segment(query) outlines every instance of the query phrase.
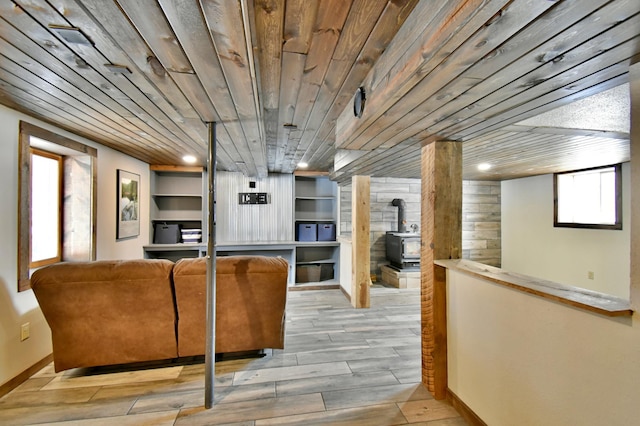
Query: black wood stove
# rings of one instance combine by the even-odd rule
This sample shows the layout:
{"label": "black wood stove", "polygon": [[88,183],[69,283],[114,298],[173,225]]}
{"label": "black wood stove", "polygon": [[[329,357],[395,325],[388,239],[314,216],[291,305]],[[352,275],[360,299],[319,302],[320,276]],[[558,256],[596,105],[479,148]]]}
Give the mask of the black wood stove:
{"label": "black wood stove", "polygon": [[407,232],[406,226],[405,203],[403,199],[394,199],[391,204],[398,207],[398,232],[390,231],[386,233],[386,256],[393,268],[406,270],[409,269],[419,269],[420,265],[420,257],[421,245],[420,234],[416,232]]}

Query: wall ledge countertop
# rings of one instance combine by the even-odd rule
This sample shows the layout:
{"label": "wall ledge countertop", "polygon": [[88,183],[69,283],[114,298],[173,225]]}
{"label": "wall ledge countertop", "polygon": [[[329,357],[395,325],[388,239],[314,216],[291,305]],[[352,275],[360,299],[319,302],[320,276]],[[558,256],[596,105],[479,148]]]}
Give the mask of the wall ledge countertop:
{"label": "wall ledge countertop", "polygon": [[493,282],[504,286],[548,299],[577,308],[593,312],[610,317],[627,317],[633,314],[629,300],[594,291],[512,272],[495,267],[464,259],[447,259],[443,260],[435,260],[434,264],[450,270],[454,270]]}

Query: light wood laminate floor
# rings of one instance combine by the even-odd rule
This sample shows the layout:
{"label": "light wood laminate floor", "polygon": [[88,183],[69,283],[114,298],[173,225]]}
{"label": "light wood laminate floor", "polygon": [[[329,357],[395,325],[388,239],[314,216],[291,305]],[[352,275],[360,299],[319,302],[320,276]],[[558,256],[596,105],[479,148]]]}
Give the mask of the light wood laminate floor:
{"label": "light wood laminate floor", "polygon": [[374,287],[370,309],[353,309],[339,290],[301,291],[288,293],[285,350],[274,350],[272,354],[261,358],[227,359],[216,363],[215,407],[209,410],[204,409],[204,365],[201,358],[182,363],[151,365],[136,369],[121,367],[71,370],[55,374],[51,364],[0,400],[0,424],[127,425],[307,425],[320,424],[343,425],[391,425],[414,424],[436,426],[467,425],[456,411],[445,402],[435,401],[420,383],[420,339],[419,290]]}

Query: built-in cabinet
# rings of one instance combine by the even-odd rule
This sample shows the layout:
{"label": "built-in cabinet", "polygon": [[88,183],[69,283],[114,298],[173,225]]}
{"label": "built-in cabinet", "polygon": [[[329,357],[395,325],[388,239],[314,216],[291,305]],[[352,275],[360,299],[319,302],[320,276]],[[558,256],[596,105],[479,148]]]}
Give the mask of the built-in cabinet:
{"label": "built-in cabinet", "polygon": [[[288,260],[291,266],[289,286],[304,288],[335,286],[339,284],[340,243],[336,241],[339,209],[337,184],[324,175],[301,176],[295,175],[293,185],[293,196],[294,242],[288,234],[286,241],[260,239],[253,241],[223,241],[216,244],[217,256],[240,254],[259,254],[281,256]],[[160,258],[176,261],[181,258],[204,256],[207,251],[207,224],[208,220],[207,181],[206,172],[197,167],[150,166],[150,243],[144,246],[144,258]],[[157,226],[177,225],[182,229],[201,229],[203,239],[199,242],[157,241]],[[235,188],[230,192],[227,187],[222,189],[217,201],[229,208],[238,202],[238,193],[245,185],[237,188],[227,182],[227,186]],[[273,200],[284,195],[291,201],[291,180],[288,185],[276,184],[277,189],[288,188],[272,195]],[[282,214],[272,216],[278,220],[287,215],[285,225],[291,221],[291,203],[277,210]],[[231,226],[223,220],[217,226]],[[244,221],[251,226],[256,226],[255,222]],[[220,215],[219,219],[229,216],[227,220],[231,221],[231,216]],[[254,208],[258,206],[240,206],[244,208]]]}
{"label": "built-in cabinet", "polygon": [[339,272],[339,244],[336,240],[336,236],[338,220],[338,193],[337,184],[325,176],[295,176],[295,185],[294,190],[295,196],[294,209],[296,257],[296,286],[333,285],[338,284]]}
{"label": "built-in cabinet", "polygon": [[[185,257],[195,257],[203,255],[206,251],[207,221],[205,216],[207,209],[206,191],[207,185],[205,173],[201,167],[157,166],[151,165],[150,172],[150,244],[144,247],[145,258],[163,258],[174,260]],[[168,240],[160,237],[160,226],[166,229],[165,225],[177,225],[181,231],[175,238],[171,235]],[[193,235],[200,230],[200,240],[194,241],[185,237],[187,233]],[[181,238],[184,231],[185,239]]]}

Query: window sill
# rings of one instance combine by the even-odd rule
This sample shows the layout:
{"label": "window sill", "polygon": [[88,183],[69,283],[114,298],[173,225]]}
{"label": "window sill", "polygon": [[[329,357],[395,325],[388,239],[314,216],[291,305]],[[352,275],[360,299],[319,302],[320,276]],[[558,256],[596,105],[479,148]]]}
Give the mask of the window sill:
{"label": "window sill", "polygon": [[535,295],[577,308],[593,312],[610,317],[628,317],[632,315],[633,311],[628,300],[589,290],[557,283],[529,276],[511,272],[495,267],[464,259],[453,259],[449,260],[437,260],[433,262],[437,265],[449,269],[458,271],[494,282],[501,285]]}

